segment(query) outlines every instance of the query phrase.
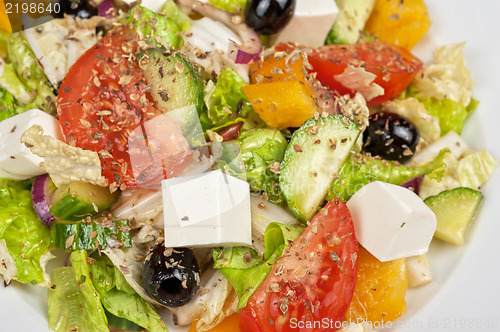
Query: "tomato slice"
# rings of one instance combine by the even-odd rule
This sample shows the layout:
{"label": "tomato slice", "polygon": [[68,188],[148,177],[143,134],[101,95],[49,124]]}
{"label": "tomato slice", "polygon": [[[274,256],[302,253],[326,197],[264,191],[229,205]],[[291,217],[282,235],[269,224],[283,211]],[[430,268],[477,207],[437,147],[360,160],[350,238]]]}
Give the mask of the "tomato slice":
{"label": "tomato slice", "polygon": [[[136,178],[140,176],[143,183],[153,182],[147,180],[163,178],[163,174],[175,177],[186,165],[190,159],[190,152],[185,139],[177,130],[169,137],[171,145],[177,145],[185,152],[171,158],[170,151],[161,152],[152,158],[151,153],[142,151],[143,157],[151,162],[139,162],[137,166],[164,163],[158,167],[149,167],[146,172],[135,173],[131,164],[129,146],[129,135],[140,129],[147,142],[155,139],[154,133],[146,133],[143,124],[163,114],[153,106],[151,95],[146,90],[147,84],[143,77],[139,66],[133,55],[135,51],[135,34],[124,26],[119,26],[112,30],[74,64],[61,84],[57,101],[59,117],[63,134],[69,144],[99,153],[102,169],[102,175],[107,179],[108,185],[115,183],[120,188],[137,186]],[[135,150],[136,162],[141,153]],[[144,179],[145,175],[152,179]]]}
{"label": "tomato slice", "polygon": [[[346,68],[363,69],[367,72],[375,75],[372,84],[378,84],[383,90],[383,94],[367,99],[368,106],[375,106],[385,101],[395,98],[407,88],[422,68],[422,61],[414,56],[404,48],[381,42],[368,42],[351,45],[326,45],[313,50],[308,57],[309,62],[312,67],[311,72],[317,73],[317,79],[326,86],[342,95],[347,94],[354,95],[359,89],[344,86],[345,81],[340,82],[339,75],[346,73]],[[287,44],[278,44],[275,50],[282,51],[292,50],[294,46]],[[353,81],[360,81],[364,77],[352,76]],[[350,70],[351,74],[356,73]]]}
{"label": "tomato slice", "polygon": [[355,287],[358,266],[357,262],[358,246],[351,217],[347,207],[342,201],[332,200],[313,219],[311,223],[296,241],[284,251],[265,280],[248,301],[247,306],[240,311],[240,330],[244,332],[273,331],[331,331],[340,325],[349,306]]}

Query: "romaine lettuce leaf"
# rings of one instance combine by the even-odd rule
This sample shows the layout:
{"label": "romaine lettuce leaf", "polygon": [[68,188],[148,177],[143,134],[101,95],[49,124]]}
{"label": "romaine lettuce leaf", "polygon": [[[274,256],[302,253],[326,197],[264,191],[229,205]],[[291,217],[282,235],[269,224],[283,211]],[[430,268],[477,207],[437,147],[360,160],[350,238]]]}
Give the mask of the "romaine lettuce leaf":
{"label": "romaine lettuce leaf", "polygon": [[40,67],[36,58],[28,43],[23,36],[21,32],[18,32],[10,34],[8,42],[8,48],[9,58],[20,80],[30,93],[34,93],[35,97],[28,109],[31,108],[38,108],[50,114],[55,114],[56,109],[55,105],[56,101],[56,97],[53,89],[41,67]]}
{"label": "romaine lettuce leaf", "polygon": [[163,321],[153,306],[139,296],[127,282],[122,274],[111,262],[106,256],[92,256],[96,259],[89,265],[92,281],[101,298],[102,303],[105,309],[113,315],[130,321],[152,332],[168,331]]}
{"label": "romaine lettuce leaf", "polygon": [[51,255],[48,249],[50,244],[50,231],[38,218],[33,208],[33,204],[31,198],[31,185],[32,181],[28,180],[24,181],[16,181],[4,179],[0,179],[0,239],[4,239],[9,252],[14,261],[17,269],[17,273],[14,278],[22,283],[41,284],[45,286],[50,286],[50,280],[49,276],[45,271],[45,265],[47,260]]}
{"label": "romaine lettuce leaf", "polygon": [[272,223],[268,225],[264,234],[266,246],[266,253],[264,258],[252,248],[248,247],[229,247],[213,250],[214,268],[219,270],[231,283],[237,294],[239,299],[238,304],[238,309],[245,306],[249,298],[262,283],[265,279],[271,270],[273,265],[281,255],[284,249],[302,233],[305,227],[301,225],[288,225],[276,223]]}
{"label": "romaine lettuce leaf", "polygon": [[100,296],[94,287],[90,275],[90,271],[87,262],[88,256],[85,250],[73,251],[70,257],[72,265],[71,267],[63,267],[57,268],[52,271],[52,282],[55,286],[48,289],[48,300],[49,328],[55,332],[78,331],[109,331],[108,324],[104,309],[101,304]]}
{"label": "romaine lettuce leaf", "polygon": [[373,181],[381,181],[397,185],[401,184],[418,175],[423,174],[423,170],[408,167],[392,161],[383,160],[379,158],[371,157],[362,154],[358,154],[350,157],[342,166],[338,176],[332,183],[326,196],[326,200],[338,199],[346,201],[360,189],[367,184]]}
{"label": "romaine lettuce leaf", "polygon": [[19,102],[24,104],[32,102],[35,96],[33,93],[29,93],[28,91],[18,77],[12,63],[5,63],[0,57],[0,87],[8,91]]}

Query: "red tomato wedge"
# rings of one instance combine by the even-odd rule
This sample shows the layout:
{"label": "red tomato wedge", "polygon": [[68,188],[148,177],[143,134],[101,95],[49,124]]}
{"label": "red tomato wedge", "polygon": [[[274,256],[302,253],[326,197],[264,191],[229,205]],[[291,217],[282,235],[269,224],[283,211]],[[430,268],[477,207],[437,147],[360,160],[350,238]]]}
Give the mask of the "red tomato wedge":
{"label": "red tomato wedge", "polygon": [[[406,49],[381,42],[369,42],[351,45],[326,45],[313,50],[308,57],[309,62],[312,67],[311,72],[317,73],[317,79],[326,86],[342,95],[347,94],[353,95],[358,91],[367,97],[371,91],[365,91],[372,89],[375,84],[383,89],[382,94],[367,99],[368,106],[375,106],[385,101],[395,98],[407,88],[422,68],[422,61],[414,56]],[[296,47],[288,44],[278,44],[275,49],[279,51],[289,51]],[[371,79],[360,73],[363,69],[367,72],[373,74]],[[370,84],[361,81],[368,80]]]}
{"label": "red tomato wedge", "polygon": [[[102,169],[102,174],[107,180],[108,185],[114,183],[119,187],[132,187],[142,183],[152,183],[162,178],[174,176],[180,173],[188,163],[192,154],[180,130],[174,128],[175,124],[171,123],[162,131],[146,132],[144,124],[163,113],[155,108],[138,64],[134,57],[135,35],[124,26],[118,26],[91,48],[71,67],[60,88],[57,102],[58,106],[58,113],[64,137],[69,144],[99,153]],[[136,137],[142,137],[147,150],[129,150],[129,136],[133,131]],[[169,144],[170,148],[155,151],[155,155],[151,154],[150,141],[164,141],[162,148]],[[135,170],[130,159],[131,153],[137,166]]]}
{"label": "red tomato wedge", "polygon": [[313,219],[311,223],[296,241],[284,251],[265,280],[248,301],[247,306],[240,311],[240,330],[244,332],[275,331],[331,331],[341,323],[348,308],[354,291],[357,275],[357,257],[359,248],[355,235],[353,223],[347,207],[342,201],[332,200]]}

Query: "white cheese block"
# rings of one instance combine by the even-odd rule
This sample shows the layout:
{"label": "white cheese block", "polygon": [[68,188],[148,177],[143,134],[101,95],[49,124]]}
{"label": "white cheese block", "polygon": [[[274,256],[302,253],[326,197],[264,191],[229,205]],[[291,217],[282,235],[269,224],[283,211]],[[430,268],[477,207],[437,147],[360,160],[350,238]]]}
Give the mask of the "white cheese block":
{"label": "white cheese block", "polygon": [[192,176],[167,179],[162,181],[163,209],[163,215],[165,231],[165,247],[186,247],[251,245],[251,220],[249,187],[248,183],[223,173],[219,170]]}
{"label": "white cheese block", "polygon": [[283,42],[298,42],[304,45],[314,47],[322,46],[335,20],[339,11],[337,6],[334,0],[297,0],[293,17],[289,23],[277,36],[276,43]]}
{"label": "white cheese block", "polygon": [[26,179],[46,173],[44,169],[40,167],[40,163],[44,160],[32,153],[25,145],[20,142],[20,137],[27,129],[36,124],[41,126],[46,134],[58,139],[62,139],[59,122],[56,118],[38,109],[33,109],[0,122],[0,176],[12,179]]}
{"label": "white cheese block", "polygon": [[428,206],[412,191],[403,187],[382,182],[376,181],[366,185],[353,195],[346,204],[350,211],[354,224],[357,239],[361,245],[382,262],[400,258],[426,254],[436,228],[436,216]]}

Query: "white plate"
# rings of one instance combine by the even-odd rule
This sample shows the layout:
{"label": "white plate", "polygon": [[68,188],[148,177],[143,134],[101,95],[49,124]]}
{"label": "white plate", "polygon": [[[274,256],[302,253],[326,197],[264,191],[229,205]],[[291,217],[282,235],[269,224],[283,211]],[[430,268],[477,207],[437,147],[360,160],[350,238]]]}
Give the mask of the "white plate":
{"label": "white plate", "polygon": [[[475,223],[469,231],[466,245],[456,248],[434,241],[429,258],[435,279],[430,285],[409,291],[407,312],[399,324],[398,330],[409,331],[445,330],[496,331],[500,330],[500,283],[497,278],[500,273],[500,224],[498,220],[498,212],[495,205],[500,203],[500,170],[496,172],[484,189],[485,201]],[[481,102],[476,112],[467,123],[463,135],[473,149],[488,149],[496,158],[500,158],[500,126],[500,101],[500,66],[497,59],[500,54],[499,34],[500,30],[500,0],[483,0],[473,2],[469,0],[427,0],[433,25],[428,34],[413,51],[425,61],[431,60],[431,52],[434,47],[448,43],[466,42],[465,56],[476,85],[473,96]],[[46,289],[14,283],[6,288],[0,286],[0,331],[47,331],[47,310]]]}

